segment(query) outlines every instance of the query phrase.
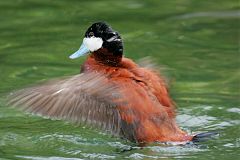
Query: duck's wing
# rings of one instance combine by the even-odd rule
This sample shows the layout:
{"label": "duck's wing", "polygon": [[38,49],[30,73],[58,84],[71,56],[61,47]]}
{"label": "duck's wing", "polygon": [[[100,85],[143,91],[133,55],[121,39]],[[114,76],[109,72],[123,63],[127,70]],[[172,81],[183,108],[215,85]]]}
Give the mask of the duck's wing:
{"label": "duck's wing", "polygon": [[158,70],[157,63],[153,60],[154,59],[148,56],[146,57],[144,57],[138,60],[137,63],[140,67],[152,70]]}
{"label": "duck's wing", "polygon": [[[137,63],[140,67],[153,72],[159,76],[164,80],[167,85],[169,81],[168,77],[170,77],[167,74],[167,70],[168,72],[169,68],[165,66],[157,64],[155,60],[152,57],[148,56],[146,57],[144,57],[138,60]],[[163,75],[165,76],[162,76]]]}
{"label": "duck's wing", "polygon": [[142,68],[143,68],[142,72],[144,72],[145,77],[142,78],[148,78],[144,80],[146,80],[151,89],[153,94],[156,96],[159,101],[165,108],[171,117],[175,118],[175,108],[176,104],[174,102],[170,97],[168,91],[169,85],[168,87],[169,81],[168,76],[166,76],[166,70],[168,70],[168,68],[166,67],[157,65],[154,60],[150,57],[143,57],[145,58],[141,58],[138,62],[138,65]]}
{"label": "duck's wing", "polygon": [[118,135],[120,132],[120,128],[121,119],[117,109],[116,110],[116,105],[120,105],[121,102],[119,100],[121,96],[117,91],[116,85],[107,82],[107,78],[103,75],[90,73],[82,73],[82,74],[70,77],[66,79],[50,81],[50,82],[40,85],[21,90],[11,94],[9,97],[9,105],[19,108],[23,110],[31,113],[40,115],[54,119],[63,119],[79,123],[83,123],[96,126],[104,130],[105,131],[109,131],[113,134]]}

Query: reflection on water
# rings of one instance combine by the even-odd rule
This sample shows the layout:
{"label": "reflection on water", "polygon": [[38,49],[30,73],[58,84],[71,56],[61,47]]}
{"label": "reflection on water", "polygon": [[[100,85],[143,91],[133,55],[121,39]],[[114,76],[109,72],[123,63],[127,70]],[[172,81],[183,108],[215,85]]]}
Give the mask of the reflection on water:
{"label": "reflection on water", "polygon": [[221,12],[198,12],[196,13],[184,14],[176,17],[179,19],[183,19],[196,18],[202,17],[213,18],[239,18],[240,16],[240,11],[225,11]]}
{"label": "reflection on water", "polygon": [[26,156],[17,156],[15,157],[23,159],[38,160],[82,160],[84,159],[76,158],[71,158],[57,157],[40,157]]}
{"label": "reflection on water", "polygon": [[[0,43],[0,147],[0,158],[15,159],[51,160],[60,159],[64,160],[95,159],[187,159],[239,159],[240,133],[239,107],[240,97],[240,83],[239,22],[238,2],[234,0],[202,1],[183,0],[179,1],[160,1],[156,0],[146,1],[131,0],[115,1],[58,1],[36,0],[18,1],[0,1],[1,22],[0,27],[1,38]],[[197,133],[211,131],[218,131],[219,135],[211,140],[195,145],[180,145],[155,143],[142,148],[124,140],[104,134],[93,128],[78,126],[65,122],[48,120],[43,118],[25,114],[10,108],[6,108],[4,104],[4,95],[11,91],[46,79],[79,73],[79,66],[85,58],[73,61],[67,58],[80,45],[85,30],[91,23],[100,20],[105,20],[122,34],[125,44],[125,55],[136,60],[146,56],[154,57],[155,61],[160,65],[166,66],[166,70],[171,88],[171,93],[178,105],[178,112],[177,121],[182,128],[190,133]]]}

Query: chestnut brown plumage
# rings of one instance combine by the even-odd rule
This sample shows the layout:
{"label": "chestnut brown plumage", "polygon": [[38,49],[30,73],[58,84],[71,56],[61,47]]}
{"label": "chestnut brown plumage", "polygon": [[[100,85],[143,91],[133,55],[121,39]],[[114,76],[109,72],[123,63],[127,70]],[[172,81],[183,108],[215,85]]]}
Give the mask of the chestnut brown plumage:
{"label": "chestnut brown plumage", "polygon": [[[82,66],[80,74],[60,80],[51,81],[47,83],[18,91],[10,96],[10,104],[31,113],[39,114],[51,118],[64,119],[79,123],[83,123],[101,128],[104,131],[108,131],[115,135],[129,139],[131,141],[141,143],[159,141],[163,142],[170,141],[187,141],[191,140],[193,136],[189,135],[178,127],[175,121],[175,105],[169,95],[166,83],[160,72],[149,68],[148,64],[144,66],[140,66],[122,55],[123,47],[121,38],[118,33],[112,30],[109,26],[101,22],[92,25],[85,34],[86,42],[71,58],[75,58],[88,52],[92,52]],[[88,44],[92,38],[97,44]],[[102,47],[96,48],[101,45],[102,43]],[[95,34],[99,37],[94,37]]]}

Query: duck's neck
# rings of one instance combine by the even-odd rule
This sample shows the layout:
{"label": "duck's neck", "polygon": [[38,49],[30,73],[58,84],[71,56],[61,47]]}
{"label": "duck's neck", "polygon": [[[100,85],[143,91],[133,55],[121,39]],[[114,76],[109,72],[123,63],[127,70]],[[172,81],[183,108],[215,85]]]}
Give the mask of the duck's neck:
{"label": "duck's neck", "polygon": [[108,52],[108,50],[104,48],[102,48],[92,53],[91,56],[92,57],[97,61],[100,63],[111,66],[118,66],[122,60],[122,55],[114,55],[114,53]]}

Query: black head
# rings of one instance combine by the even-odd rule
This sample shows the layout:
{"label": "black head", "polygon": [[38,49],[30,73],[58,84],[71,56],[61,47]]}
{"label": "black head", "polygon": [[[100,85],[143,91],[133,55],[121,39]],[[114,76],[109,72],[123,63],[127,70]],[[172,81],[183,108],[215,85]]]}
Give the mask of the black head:
{"label": "black head", "polygon": [[102,47],[103,48],[109,50],[107,51],[114,54],[112,55],[121,56],[122,56],[123,52],[123,42],[118,32],[114,31],[109,25],[104,22],[98,22],[93,24],[88,28],[88,29],[85,34],[85,38],[89,38],[94,37],[100,38],[103,40]]}

